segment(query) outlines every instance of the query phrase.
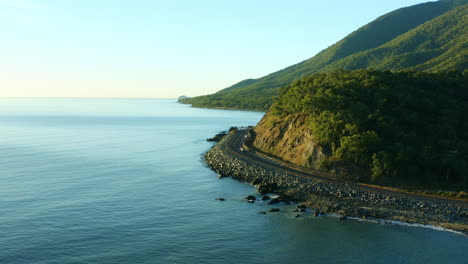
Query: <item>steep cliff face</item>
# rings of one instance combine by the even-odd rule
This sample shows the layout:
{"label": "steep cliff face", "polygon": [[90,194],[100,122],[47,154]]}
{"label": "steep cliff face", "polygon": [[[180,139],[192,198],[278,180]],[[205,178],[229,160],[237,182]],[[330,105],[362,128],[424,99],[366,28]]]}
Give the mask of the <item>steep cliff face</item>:
{"label": "steep cliff face", "polygon": [[299,165],[313,168],[317,168],[320,162],[326,157],[332,155],[331,151],[315,143],[313,135],[308,122],[308,115],[292,115],[285,118],[279,118],[273,115],[268,112],[259,123],[254,130],[256,136],[254,142],[255,147],[262,151],[273,155],[282,159]]}

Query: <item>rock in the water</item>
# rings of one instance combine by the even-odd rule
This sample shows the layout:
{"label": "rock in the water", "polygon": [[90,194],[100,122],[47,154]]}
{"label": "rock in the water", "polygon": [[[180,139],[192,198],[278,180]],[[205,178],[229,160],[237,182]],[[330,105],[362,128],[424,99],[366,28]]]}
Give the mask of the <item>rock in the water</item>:
{"label": "rock in the water", "polygon": [[264,214],[262,215],[268,214],[264,211],[260,211],[262,212],[259,212],[259,214]]}
{"label": "rock in the water", "polygon": [[270,212],[278,212],[281,210],[278,208],[273,208],[268,211]]}
{"label": "rock in the water", "polygon": [[298,218],[301,217],[301,216],[302,215],[298,214],[294,217]]}
{"label": "rock in the water", "polygon": [[224,201],[225,201],[225,198],[218,198],[215,200]]}
{"label": "rock in the water", "polygon": [[265,200],[263,201],[271,199],[271,197],[266,195],[262,197],[262,200]]}
{"label": "rock in the water", "polygon": [[346,220],[347,218],[347,216],[345,215],[341,215],[339,218],[339,220]]}
{"label": "rock in the water", "polygon": [[306,209],[307,208],[306,205],[302,204],[296,206],[298,207],[296,208],[301,209]]}
{"label": "rock in the water", "polygon": [[280,202],[281,201],[277,198],[275,198],[271,200],[267,203],[270,204],[276,204]]}
{"label": "rock in the water", "polygon": [[256,200],[256,197],[252,195],[250,195],[243,198],[246,200]]}
{"label": "rock in the water", "polygon": [[316,217],[322,214],[318,209],[316,211],[315,209],[314,216]]}
{"label": "rock in the water", "polygon": [[298,209],[295,209],[299,212],[306,212],[306,206],[301,204],[302,205],[297,205],[296,208]]}

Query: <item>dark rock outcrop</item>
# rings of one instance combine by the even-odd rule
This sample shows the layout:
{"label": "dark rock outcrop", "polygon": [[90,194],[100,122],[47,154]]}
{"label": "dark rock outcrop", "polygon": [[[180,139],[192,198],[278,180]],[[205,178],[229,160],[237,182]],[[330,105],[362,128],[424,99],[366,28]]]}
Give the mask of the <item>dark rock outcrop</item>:
{"label": "dark rock outcrop", "polygon": [[227,132],[222,132],[220,133],[219,133],[212,138],[208,138],[207,141],[210,142],[217,142],[221,141],[221,139],[227,135]]}
{"label": "dark rock outcrop", "polygon": [[270,204],[275,204],[280,203],[280,199],[276,198],[275,198],[271,200],[267,203]]}
{"label": "dark rock outcrop", "polygon": [[246,197],[243,198],[246,200],[256,200],[256,197],[254,195],[250,195]]}

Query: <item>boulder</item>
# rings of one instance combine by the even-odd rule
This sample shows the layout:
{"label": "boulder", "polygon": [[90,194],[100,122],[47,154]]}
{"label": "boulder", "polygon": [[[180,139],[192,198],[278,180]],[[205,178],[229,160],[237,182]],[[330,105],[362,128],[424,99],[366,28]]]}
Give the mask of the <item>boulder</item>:
{"label": "boulder", "polygon": [[258,192],[262,194],[271,193],[275,193],[278,189],[278,184],[274,183],[275,184],[261,184],[258,188]]}
{"label": "boulder", "polygon": [[262,183],[263,182],[259,179],[255,179],[251,182],[253,186],[254,185],[258,185]]}
{"label": "boulder", "polygon": [[302,204],[295,206],[299,209],[306,209],[307,208],[306,205]]}
{"label": "boulder", "polygon": [[250,196],[244,197],[245,200],[250,200],[248,201],[253,200],[255,201],[256,199],[256,197],[252,195],[248,195]]}
{"label": "boulder", "polygon": [[276,198],[275,198],[271,200],[267,203],[270,204],[275,204],[280,203],[280,199]]}

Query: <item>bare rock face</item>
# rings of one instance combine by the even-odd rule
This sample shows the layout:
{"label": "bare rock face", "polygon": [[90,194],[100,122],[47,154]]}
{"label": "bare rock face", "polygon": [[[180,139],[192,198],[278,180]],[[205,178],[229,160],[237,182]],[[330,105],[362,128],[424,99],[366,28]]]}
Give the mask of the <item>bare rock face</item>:
{"label": "bare rock face", "polygon": [[268,112],[254,129],[256,136],[253,145],[260,150],[295,164],[316,169],[316,164],[327,156],[331,156],[331,151],[324,148],[315,143],[310,126],[307,115],[299,115],[289,116],[285,118],[279,118],[274,116]]}

